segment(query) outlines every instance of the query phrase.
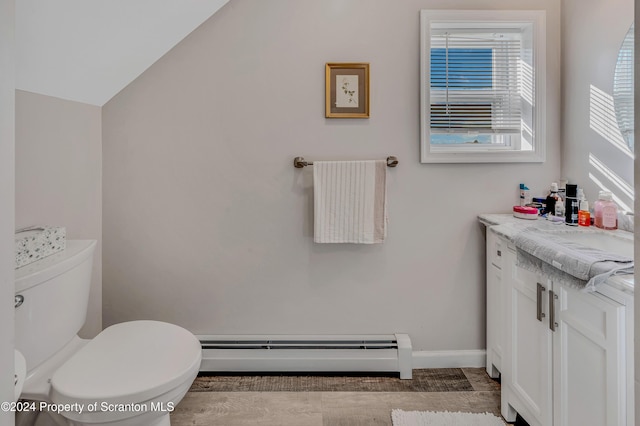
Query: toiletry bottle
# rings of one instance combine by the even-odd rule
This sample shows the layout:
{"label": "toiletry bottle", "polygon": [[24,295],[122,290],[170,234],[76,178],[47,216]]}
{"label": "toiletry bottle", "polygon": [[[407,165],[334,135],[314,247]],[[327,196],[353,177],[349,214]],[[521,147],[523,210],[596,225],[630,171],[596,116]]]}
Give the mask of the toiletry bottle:
{"label": "toiletry bottle", "polygon": [[603,196],[603,192],[606,192],[604,191],[600,191],[598,195],[598,199],[594,202],[593,206],[593,210],[594,226],[601,228],[602,226],[602,206],[601,197]]}
{"label": "toiletry bottle", "polygon": [[559,181],[558,188],[558,195],[561,200],[562,200],[563,204],[565,203],[566,195],[566,186],[568,182],[566,179],[562,179]]}
{"label": "toiletry bottle", "polygon": [[608,191],[600,191],[598,200],[594,203],[595,226],[602,229],[611,230],[617,229],[617,205],[612,200],[612,193]]}
{"label": "toiletry bottle", "polygon": [[545,208],[545,213],[555,215],[556,211],[556,204],[558,200],[558,186],[556,182],[553,182],[551,185],[550,192],[546,199]]}
{"label": "toiletry bottle", "polygon": [[521,183],[520,186],[520,206],[525,206],[530,203],[531,203],[531,198],[529,194],[529,189],[526,185]]}
{"label": "toiletry bottle", "polygon": [[558,185],[558,202],[556,202],[555,215],[564,217],[565,215],[566,186],[567,181],[562,179]]}
{"label": "toiletry bottle", "polygon": [[580,209],[578,215],[578,225],[581,226],[586,226],[586,227],[590,226],[590,218],[589,205],[587,199],[580,201]]}
{"label": "toiletry bottle", "polygon": [[571,226],[577,226],[578,224],[579,203],[577,197],[577,185],[573,184],[567,184],[566,187],[565,214],[565,224]]}
{"label": "toiletry bottle", "polygon": [[554,215],[560,217],[564,217],[565,213],[565,206],[562,198],[559,195],[558,199],[555,204],[555,211]]}

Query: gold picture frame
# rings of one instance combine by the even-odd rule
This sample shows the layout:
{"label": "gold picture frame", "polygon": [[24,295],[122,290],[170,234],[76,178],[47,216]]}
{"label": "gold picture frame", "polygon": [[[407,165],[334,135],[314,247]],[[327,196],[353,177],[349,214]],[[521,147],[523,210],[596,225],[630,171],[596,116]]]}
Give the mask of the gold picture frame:
{"label": "gold picture frame", "polygon": [[325,70],[325,118],[370,118],[369,74],[369,63],[326,63]]}

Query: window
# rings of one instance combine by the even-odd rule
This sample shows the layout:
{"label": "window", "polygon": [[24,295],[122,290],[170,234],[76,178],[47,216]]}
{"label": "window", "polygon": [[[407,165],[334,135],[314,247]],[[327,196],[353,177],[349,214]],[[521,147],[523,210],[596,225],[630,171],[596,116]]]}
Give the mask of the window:
{"label": "window", "polygon": [[422,162],[544,162],[544,108],[535,107],[545,103],[545,36],[543,11],[469,11],[423,10],[421,14],[421,138]]}

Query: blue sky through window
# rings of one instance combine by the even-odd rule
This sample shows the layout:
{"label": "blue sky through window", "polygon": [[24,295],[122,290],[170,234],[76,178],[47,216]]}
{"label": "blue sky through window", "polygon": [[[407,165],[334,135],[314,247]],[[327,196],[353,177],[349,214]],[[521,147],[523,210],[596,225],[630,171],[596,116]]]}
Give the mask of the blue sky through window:
{"label": "blue sky through window", "polygon": [[[431,69],[430,81],[432,89],[465,90],[474,90],[493,89],[493,53],[491,48],[480,49],[476,48],[432,48],[430,57]],[[444,112],[440,106],[435,108],[432,103],[431,116],[431,129],[459,128],[466,128],[465,123],[469,123],[470,127],[485,126],[491,127],[491,118],[490,105],[487,117],[479,116],[472,120],[463,112],[468,109],[459,104],[453,105],[451,109],[447,108],[448,113]],[[431,133],[431,144],[491,144],[491,136],[487,134],[469,133]]]}
{"label": "blue sky through window", "polygon": [[431,87],[445,89],[448,85],[450,90],[465,90],[490,89],[493,85],[492,77],[493,57],[492,49],[488,48],[481,49],[475,48],[431,48]]}

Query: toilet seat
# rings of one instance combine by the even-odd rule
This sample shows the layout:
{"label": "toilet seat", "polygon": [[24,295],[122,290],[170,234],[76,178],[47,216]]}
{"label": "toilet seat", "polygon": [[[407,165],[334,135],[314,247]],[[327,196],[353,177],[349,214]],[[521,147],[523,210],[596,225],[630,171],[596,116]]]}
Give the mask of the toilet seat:
{"label": "toilet seat", "polygon": [[91,404],[122,404],[143,403],[175,389],[197,374],[201,360],[201,345],[194,335],[179,326],[157,321],[131,321],[108,327],[76,353],[55,372],[51,380],[51,401],[55,404],[80,404],[84,406]]}

